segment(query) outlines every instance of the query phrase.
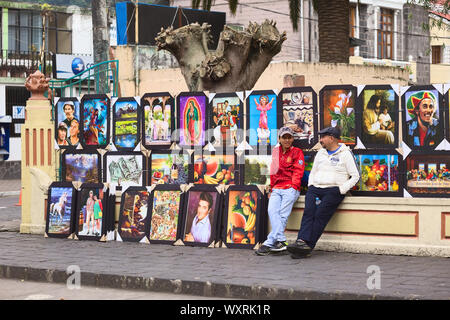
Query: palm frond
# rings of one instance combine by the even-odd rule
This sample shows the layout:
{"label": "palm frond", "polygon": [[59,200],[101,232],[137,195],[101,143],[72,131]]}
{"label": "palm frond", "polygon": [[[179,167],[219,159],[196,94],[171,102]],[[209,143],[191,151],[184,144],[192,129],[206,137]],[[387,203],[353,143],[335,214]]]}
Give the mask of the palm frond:
{"label": "palm frond", "polygon": [[229,8],[232,15],[235,15],[237,9],[238,3],[240,1],[236,0],[230,0],[228,1],[229,5]]}
{"label": "palm frond", "polygon": [[293,28],[294,31],[298,31],[298,23],[300,16],[300,0],[291,0],[289,1],[290,13],[290,18]]}

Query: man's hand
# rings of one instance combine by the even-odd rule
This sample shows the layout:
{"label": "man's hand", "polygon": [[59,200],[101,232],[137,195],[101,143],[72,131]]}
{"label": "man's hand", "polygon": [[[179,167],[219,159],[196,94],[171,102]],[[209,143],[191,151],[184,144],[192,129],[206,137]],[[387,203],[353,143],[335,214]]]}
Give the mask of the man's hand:
{"label": "man's hand", "polygon": [[187,235],[186,233],[185,240],[183,241],[194,242],[194,238],[191,233],[188,233]]}

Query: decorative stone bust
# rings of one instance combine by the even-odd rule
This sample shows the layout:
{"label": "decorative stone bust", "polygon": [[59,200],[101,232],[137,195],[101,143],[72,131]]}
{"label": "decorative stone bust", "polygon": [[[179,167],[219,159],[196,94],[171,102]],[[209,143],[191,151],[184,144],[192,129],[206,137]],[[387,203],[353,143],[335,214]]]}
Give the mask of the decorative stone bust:
{"label": "decorative stone bust", "polygon": [[25,85],[26,89],[31,92],[31,95],[30,100],[46,100],[49,98],[46,98],[43,94],[49,90],[49,82],[50,78],[46,78],[44,74],[37,70],[32,74],[27,77]]}

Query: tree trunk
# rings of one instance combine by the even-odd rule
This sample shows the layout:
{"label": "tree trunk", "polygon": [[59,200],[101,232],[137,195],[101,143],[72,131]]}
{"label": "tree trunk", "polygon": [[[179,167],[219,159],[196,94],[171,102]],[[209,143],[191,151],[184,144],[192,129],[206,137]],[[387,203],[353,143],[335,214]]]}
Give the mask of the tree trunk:
{"label": "tree trunk", "polygon": [[226,26],[220,35],[218,46],[214,52],[209,52],[207,44],[210,40],[210,25],[194,23],[174,30],[170,27],[161,31],[156,38],[158,50],[164,49],[173,54],[178,61],[182,73],[190,91],[232,92],[252,89],[254,85],[275,55],[280,52],[283,43],[286,39],[286,32],[280,34],[273,21],[266,20],[262,25],[250,23],[246,30],[241,32],[232,29]]}
{"label": "tree trunk", "polygon": [[331,1],[327,0],[315,0],[315,8],[318,14],[319,42],[319,46],[320,62],[343,63],[348,63],[349,59],[349,0],[335,0]]}
{"label": "tree trunk", "polygon": [[[109,59],[109,35],[107,21],[107,0],[92,0],[92,14],[93,36],[94,64],[110,60]],[[108,76],[106,71],[107,65],[105,64],[95,70],[99,74],[96,78],[98,88],[98,93],[108,93],[109,91]]]}

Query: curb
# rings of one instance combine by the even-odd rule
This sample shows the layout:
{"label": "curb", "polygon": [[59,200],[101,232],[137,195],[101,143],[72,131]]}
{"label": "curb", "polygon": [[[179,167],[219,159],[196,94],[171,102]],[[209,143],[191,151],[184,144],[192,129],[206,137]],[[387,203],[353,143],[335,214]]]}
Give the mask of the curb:
{"label": "curb", "polygon": [[[165,279],[161,278],[132,276],[85,272],[80,273],[81,286],[102,287],[116,289],[141,290],[148,291],[201,296],[210,297],[218,297],[235,299],[270,300],[414,300],[420,299],[418,296],[393,296],[358,294],[339,291],[333,292],[324,292],[309,290],[302,290],[271,288],[257,285],[253,286],[239,285],[220,283],[212,283],[208,281],[197,281],[174,279]],[[70,283],[73,273],[69,274],[65,271],[53,269],[44,269],[29,267],[0,265],[0,278],[39,282],[58,283]]]}
{"label": "curb", "polygon": [[20,191],[3,191],[5,192],[0,192],[0,197],[14,196],[18,196],[20,195]]}

